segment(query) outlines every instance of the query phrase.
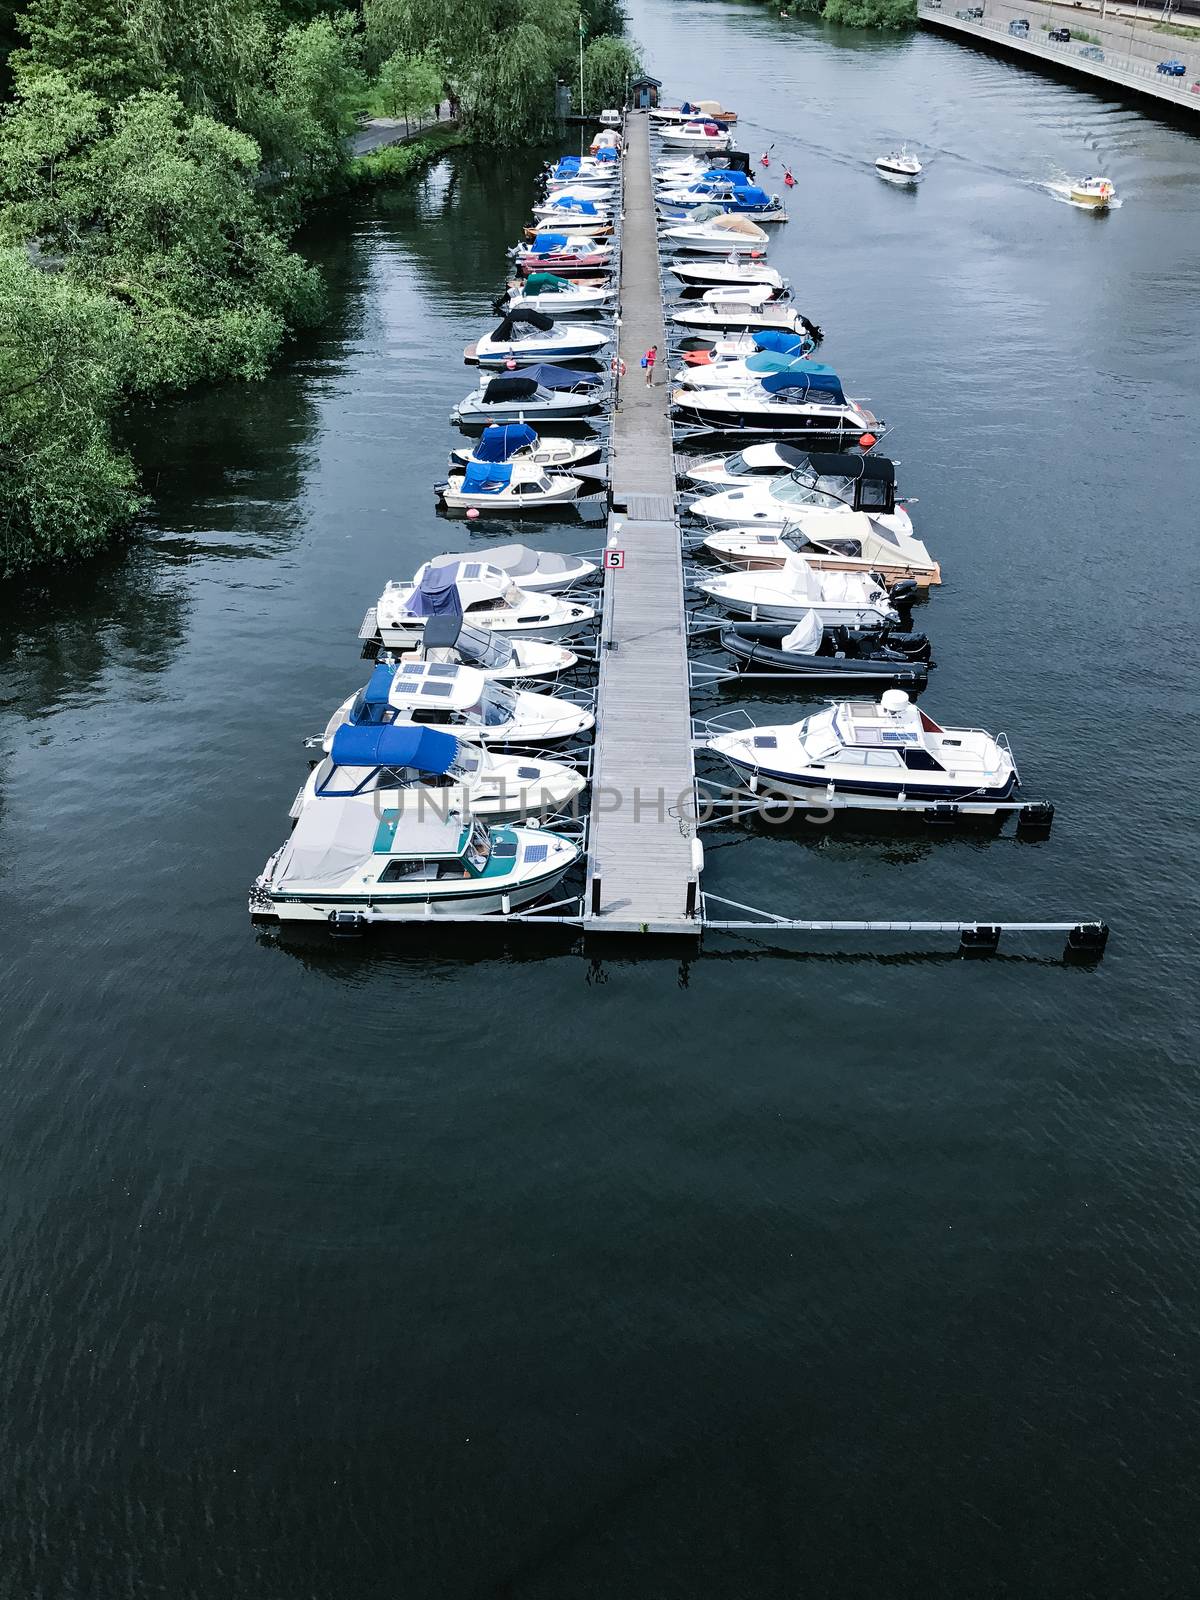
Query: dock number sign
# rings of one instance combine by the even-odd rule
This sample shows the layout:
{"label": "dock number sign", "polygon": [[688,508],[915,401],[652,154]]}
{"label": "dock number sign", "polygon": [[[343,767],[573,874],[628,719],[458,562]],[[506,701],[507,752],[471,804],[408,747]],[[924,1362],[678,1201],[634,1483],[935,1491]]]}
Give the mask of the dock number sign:
{"label": "dock number sign", "polygon": [[614,570],[623,568],[625,564],[625,551],[621,549],[607,548],[604,554],[604,568]]}

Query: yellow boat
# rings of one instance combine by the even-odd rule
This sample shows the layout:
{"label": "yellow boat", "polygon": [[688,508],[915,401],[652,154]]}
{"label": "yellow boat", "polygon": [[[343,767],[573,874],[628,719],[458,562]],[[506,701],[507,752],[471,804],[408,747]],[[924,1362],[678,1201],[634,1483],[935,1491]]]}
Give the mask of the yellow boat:
{"label": "yellow boat", "polygon": [[1074,203],[1100,208],[1107,207],[1115,197],[1115,188],[1111,181],[1105,178],[1089,178],[1073,181],[1070,188],[1070,197]]}

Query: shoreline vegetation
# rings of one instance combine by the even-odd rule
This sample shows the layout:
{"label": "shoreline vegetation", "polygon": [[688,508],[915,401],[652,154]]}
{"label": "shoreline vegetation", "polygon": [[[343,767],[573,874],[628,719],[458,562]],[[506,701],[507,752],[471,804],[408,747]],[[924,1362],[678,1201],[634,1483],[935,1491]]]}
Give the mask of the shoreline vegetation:
{"label": "shoreline vegetation", "polygon": [[[442,0],[210,0],[32,0],[16,17],[7,99],[0,112],[0,576],[92,553],[131,524],[144,503],[135,465],[114,440],[114,421],[129,404],[201,383],[261,379],[293,332],[319,319],[325,302],[320,275],[289,244],[309,208],[358,187],[401,182],[456,143],[521,144],[553,129],[556,84],[576,82],[583,38],[585,109],[623,103],[625,79],[641,65],[615,0]],[[448,99],[455,128],[432,123],[401,143],[354,158],[348,140],[364,114],[417,122]]]}
{"label": "shoreline vegetation", "polygon": [[[779,6],[780,14],[789,16],[814,15],[842,26],[861,28],[886,28],[897,29],[917,25],[917,0],[785,0]],[[770,0],[773,7],[778,0]]]}

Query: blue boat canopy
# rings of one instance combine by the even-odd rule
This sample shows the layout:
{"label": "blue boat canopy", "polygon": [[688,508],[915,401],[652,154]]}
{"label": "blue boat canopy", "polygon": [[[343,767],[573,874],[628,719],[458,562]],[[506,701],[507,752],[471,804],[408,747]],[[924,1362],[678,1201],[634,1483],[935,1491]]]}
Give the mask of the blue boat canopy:
{"label": "blue boat canopy", "polygon": [[415,768],[426,773],[440,775],[449,772],[458,753],[459,741],[450,735],[430,727],[403,724],[375,725],[344,724],[335,731],[330,755],[336,766],[374,768]]}
{"label": "blue boat canopy", "polygon": [[801,355],[807,342],[804,335],[777,329],[770,329],[754,333],[753,340],[758,350],[797,355]]}
{"label": "blue boat canopy", "polygon": [[737,169],[712,169],[702,174],[699,182],[706,183],[722,181],[732,184],[737,187],[751,186],[751,180],[747,174]]}
{"label": "blue boat canopy", "polygon": [[767,207],[774,203],[772,196],[761,188],[748,184],[740,187],[737,196],[738,206],[745,208]]}
{"label": "blue boat canopy", "polygon": [[504,424],[491,424],[486,427],[473,453],[476,461],[483,463],[504,463],[520,450],[537,443],[538,436],[535,430],[527,424],[519,422]]}
{"label": "blue boat canopy", "polygon": [[509,485],[512,475],[512,464],[507,462],[469,461],[465,468],[461,492],[474,494],[489,493],[497,493]]}
{"label": "blue boat canopy", "polygon": [[420,586],[411,594],[406,607],[410,614],[417,616],[462,616],[462,607],[456,584],[456,568],[452,566],[442,567],[428,566],[423,574]]}
{"label": "blue boat canopy", "polygon": [[787,369],[766,375],[761,381],[762,388],[770,394],[793,392],[799,397],[811,394],[818,394],[836,404],[846,404],[839,378],[836,374],[818,363],[796,363]]}
{"label": "blue boat canopy", "polygon": [[528,379],[549,390],[563,390],[582,385],[597,387],[600,381],[597,374],[551,364],[539,364],[519,367],[507,375],[509,379]]}
{"label": "blue boat canopy", "polygon": [[807,361],[801,352],[782,352],[764,351],[746,359],[746,370],[757,374],[764,375],[786,372],[808,373],[815,369],[818,373],[829,370]]}
{"label": "blue boat canopy", "polygon": [[618,157],[618,152],[615,147],[607,146],[603,146],[596,150],[595,155],[597,162],[615,162]]}
{"label": "blue boat canopy", "polygon": [[562,250],[567,242],[567,235],[558,233],[538,233],[534,238],[531,248],[532,252],[536,254],[550,253]]}
{"label": "blue boat canopy", "polygon": [[561,195],[553,198],[549,203],[552,208],[575,212],[592,217],[597,214],[594,201],[569,195]]}

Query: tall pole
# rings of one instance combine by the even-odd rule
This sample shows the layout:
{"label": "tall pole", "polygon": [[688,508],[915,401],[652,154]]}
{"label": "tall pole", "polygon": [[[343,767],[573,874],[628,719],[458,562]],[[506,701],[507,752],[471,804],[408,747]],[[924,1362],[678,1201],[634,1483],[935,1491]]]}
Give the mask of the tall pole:
{"label": "tall pole", "polygon": [[584,47],[584,23],[581,11],[579,17],[579,75],[580,89],[579,112],[581,117],[585,115],[584,98],[584,67],[583,63]]}

